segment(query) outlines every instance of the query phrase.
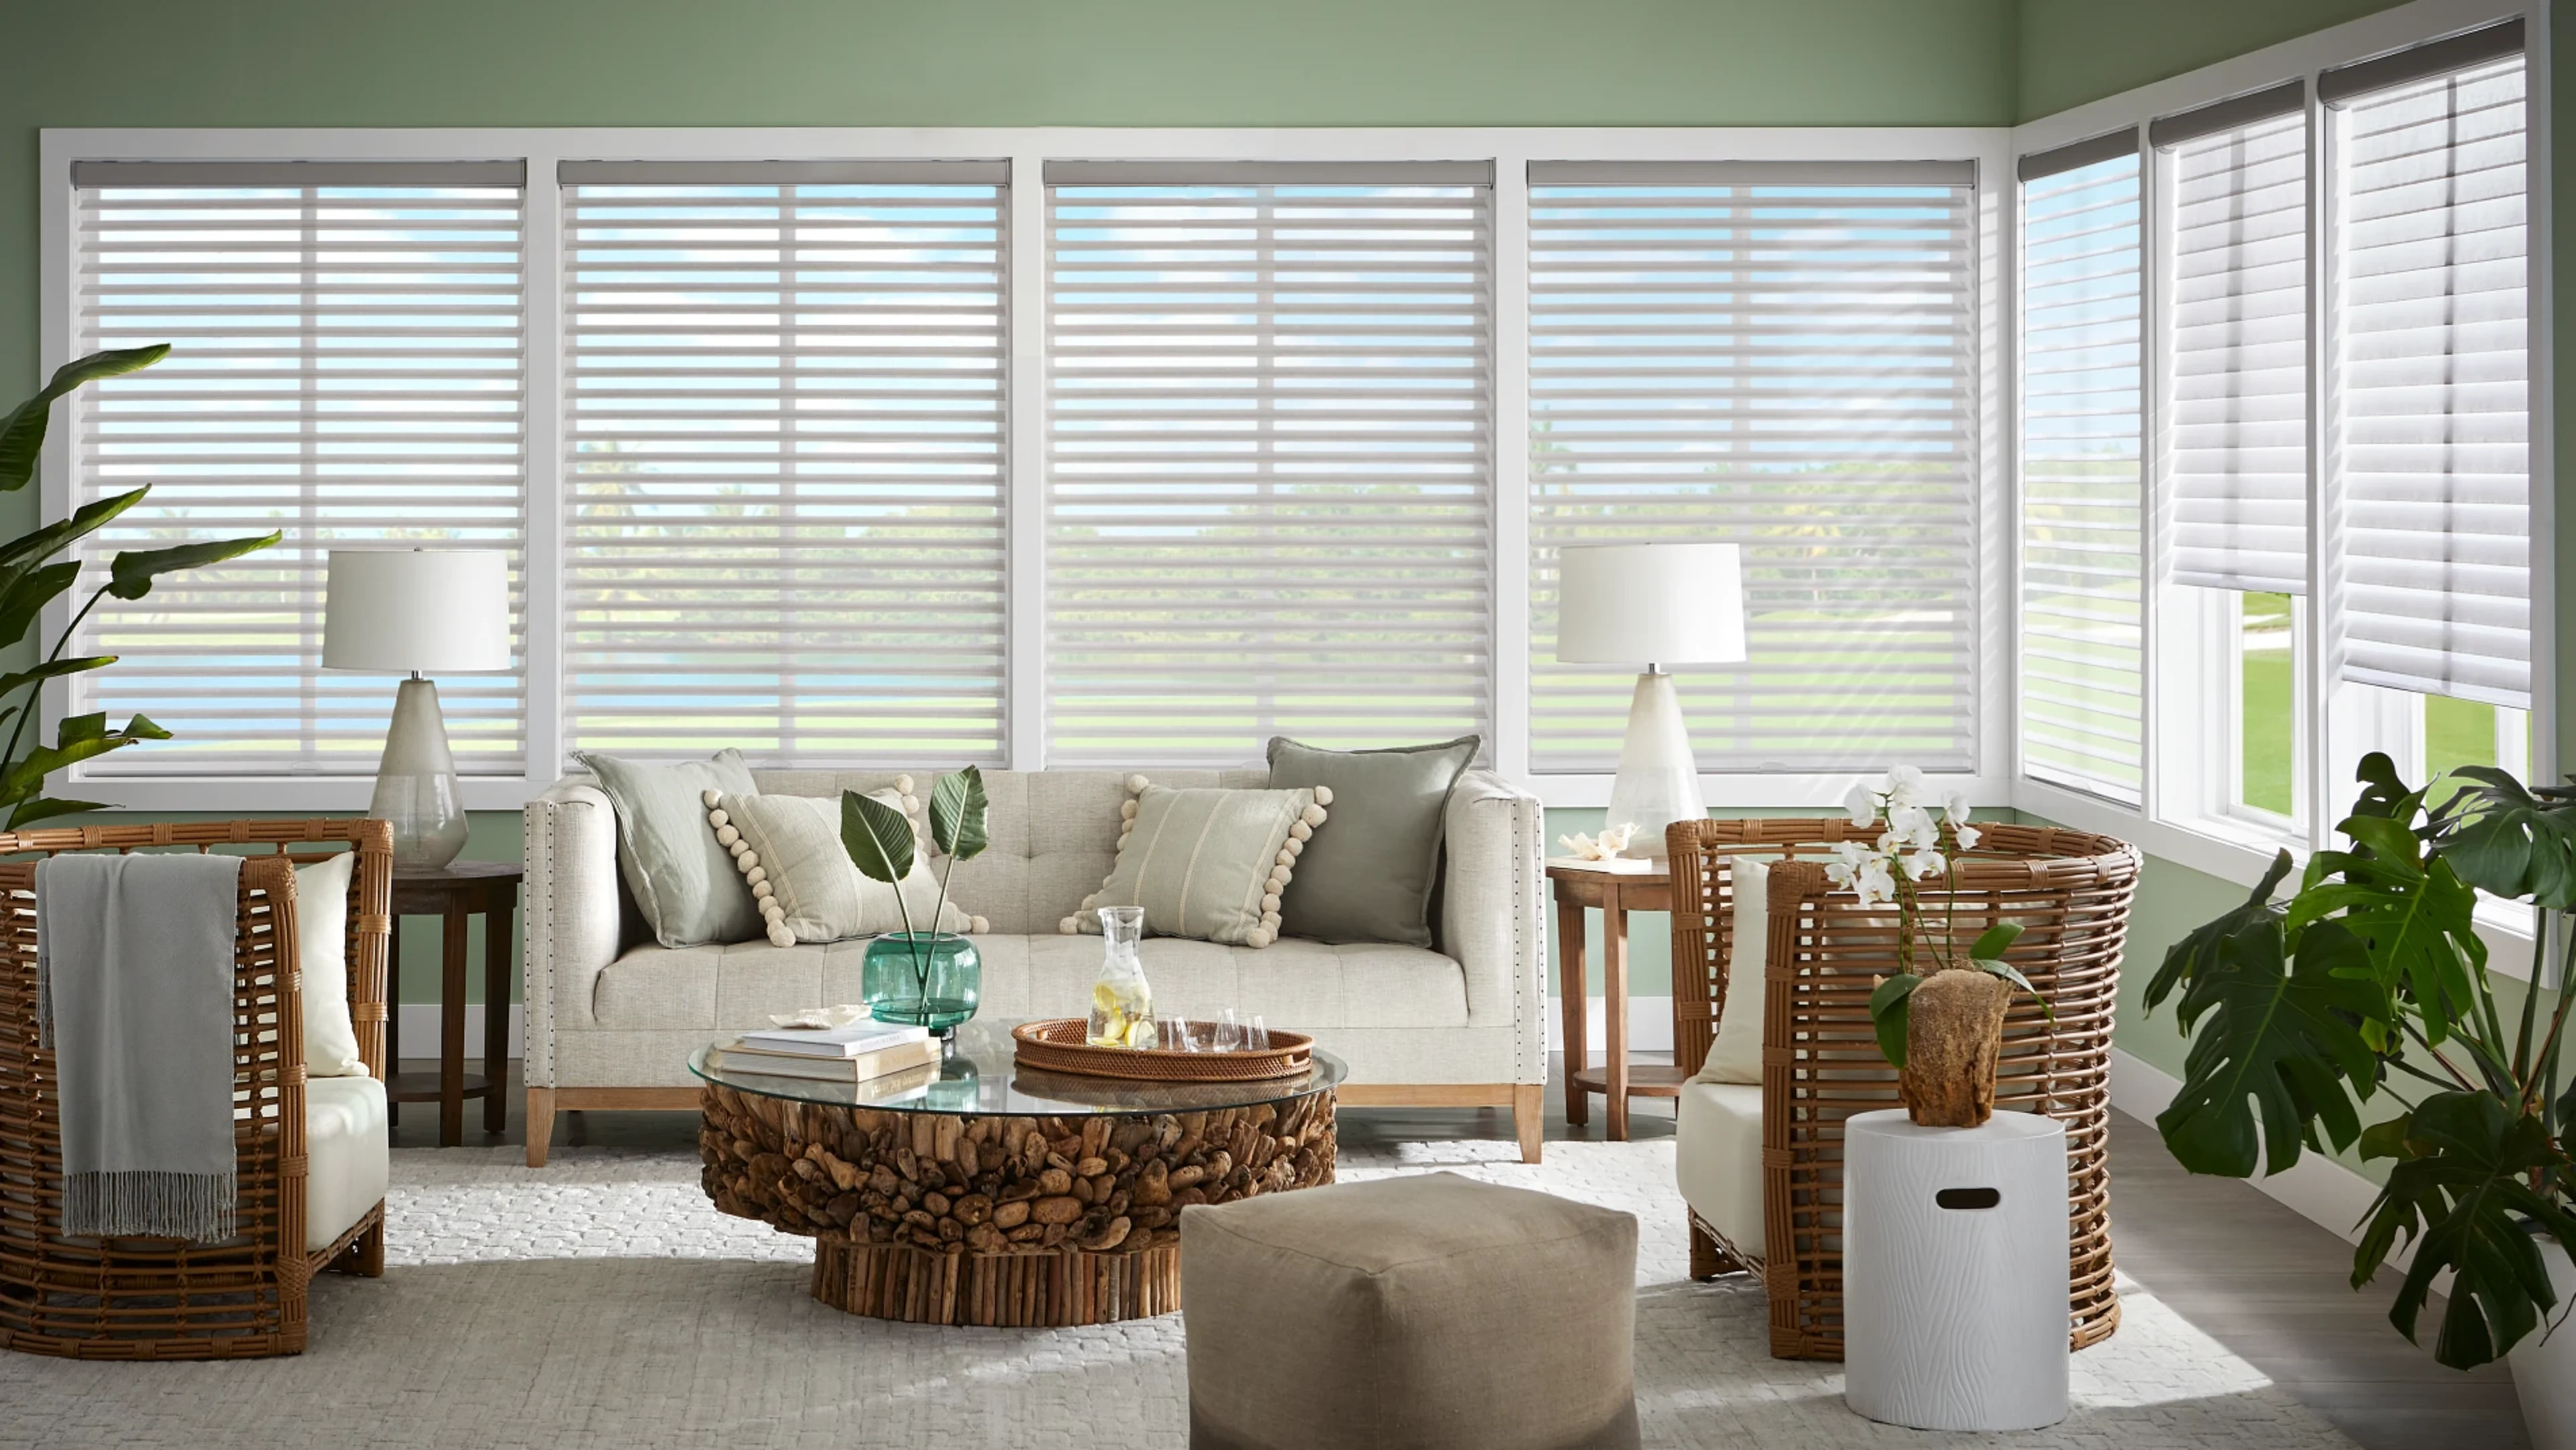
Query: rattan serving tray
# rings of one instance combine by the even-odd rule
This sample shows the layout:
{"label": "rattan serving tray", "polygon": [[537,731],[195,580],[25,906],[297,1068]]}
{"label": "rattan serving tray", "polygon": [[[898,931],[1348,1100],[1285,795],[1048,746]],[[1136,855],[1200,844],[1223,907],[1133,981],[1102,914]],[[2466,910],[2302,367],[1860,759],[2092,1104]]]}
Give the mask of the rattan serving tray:
{"label": "rattan serving tray", "polygon": [[1097,1048],[1087,1044],[1088,1020],[1083,1018],[1030,1021],[1012,1029],[1017,1063],[1031,1069],[1087,1076],[1166,1082],[1227,1082],[1265,1080],[1303,1074],[1311,1069],[1312,1036],[1277,1030],[1269,1030],[1270,1047],[1222,1052],[1194,1052],[1160,1049]]}

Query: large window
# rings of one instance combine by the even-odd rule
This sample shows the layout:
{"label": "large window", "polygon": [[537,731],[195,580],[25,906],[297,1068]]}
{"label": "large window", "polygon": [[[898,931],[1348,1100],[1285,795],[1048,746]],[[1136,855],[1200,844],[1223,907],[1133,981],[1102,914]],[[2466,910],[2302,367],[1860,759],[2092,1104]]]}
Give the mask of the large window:
{"label": "large window", "polygon": [[[79,595],[96,587],[114,550],[283,530],[282,544],[228,564],[166,577],[140,602],[104,601],[82,626],[73,651],[120,657],[115,669],[75,676],[71,712],[146,713],[177,738],[100,758],[88,775],[368,775],[376,768],[395,680],[320,669],[324,566],[332,547],[421,542],[503,549],[523,563],[527,490],[521,165],[89,163],[75,169],[74,344],[77,353],[169,342],[174,352],[155,368],[99,384],[72,405],[73,504],[151,484],[151,495],[92,538]],[[519,775],[526,767],[524,673],[516,670],[439,682],[459,768],[469,775]],[[514,598],[514,636],[523,639],[524,612]]]}
{"label": "large window", "polygon": [[167,362],[67,399],[43,468],[50,516],[137,482],[156,492],[94,551],[282,528],[285,545],[99,608],[75,644],[123,661],[51,691],[44,712],[143,712],[178,738],[74,768],[64,793],[147,809],[347,810],[365,801],[395,681],[319,668],[326,553],[345,544],[499,548],[512,556],[514,667],[438,679],[472,809],[515,807],[591,750],[673,760],[738,747],[756,766],[810,769],[1250,766],[1273,734],[1349,749],[1483,736],[1483,762],[1568,804],[1597,803],[1613,772],[1634,671],[1555,662],[1556,560],[1569,544],[1670,539],[1743,547],[1749,661],[1656,661],[1680,672],[1700,763],[1739,801],[1809,802],[1901,760],[2001,802],[2010,526],[1988,462],[2005,454],[2009,214],[2004,132],[1390,129],[1377,131],[45,131],[46,360],[166,340]]}
{"label": "large window", "polygon": [[2022,769],[2035,778],[2135,805],[2142,789],[2143,702],[2140,166],[2135,128],[2022,160],[2021,457],[2020,721]]}
{"label": "large window", "polygon": [[1333,747],[1415,742],[1488,730],[1493,702],[1491,167],[1280,165],[1234,167],[1050,163],[1049,352],[1045,738],[1050,763],[1246,764],[1274,732]]}
{"label": "large window", "polygon": [[2167,522],[2159,609],[2165,707],[2159,778],[2163,813],[2197,819],[2239,818],[2255,831],[2295,830],[2305,801],[2305,613],[2309,584],[2309,152],[2306,84],[2293,82],[2157,121],[2149,132],[2161,178],[2161,429],[2155,445],[2161,515]]}
{"label": "large window", "polygon": [[[2270,848],[2327,841],[2363,753],[2384,750],[2413,781],[2468,764],[2533,770],[2533,354],[2525,22],[2512,18],[2409,46],[2373,21],[2348,65],[2319,46],[2260,86],[2023,159],[2023,776],[2121,802],[2210,838]],[[2138,394],[2142,337],[2154,387]],[[2230,64],[2231,82],[2261,77],[2252,65]],[[2151,200],[2142,246],[2136,216],[2140,196]],[[2135,606],[2143,557],[2147,610]]]}
{"label": "large window", "polygon": [[916,766],[1002,759],[1005,660],[1003,164],[583,164],[564,166],[568,357],[563,556],[563,711],[570,744],[628,753],[701,755],[729,744],[765,761]]}
{"label": "large window", "polygon": [[1569,544],[1716,539],[1744,545],[1748,662],[1679,674],[1703,770],[1863,770],[1902,760],[1935,769],[1973,769],[1977,732],[1975,179],[1971,165],[1533,165],[1531,169],[1531,730],[1535,769],[1602,772],[1615,764],[1633,671],[1555,663],[1556,551]]}
{"label": "large window", "polygon": [[2400,729],[2366,740],[2429,772],[2462,764],[2513,764],[2526,753],[2531,699],[2529,365],[2525,67],[2520,22],[2421,51],[2329,73],[2319,86],[2334,125],[2333,356],[2332,496],[2339,505],[2325,563],[2342,596],[2329,636],[2343,690],[2404,693]]}

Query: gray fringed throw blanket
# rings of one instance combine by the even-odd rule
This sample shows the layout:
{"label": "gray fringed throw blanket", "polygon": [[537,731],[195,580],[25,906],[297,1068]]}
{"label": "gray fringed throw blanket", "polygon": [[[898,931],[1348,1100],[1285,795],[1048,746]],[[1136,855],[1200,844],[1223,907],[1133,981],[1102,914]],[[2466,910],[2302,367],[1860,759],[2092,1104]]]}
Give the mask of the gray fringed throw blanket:
{"label": "gray fringed throw blanket", "polygon": [[233,989],[239,858],[217,855],[108,855],[71,853],[40,862],[36,876],[39,1040],[56,1054],[64,1183],[62,1233],[73,1236],[144,1235],[211,1241],[234,1236],[236,1191]]}

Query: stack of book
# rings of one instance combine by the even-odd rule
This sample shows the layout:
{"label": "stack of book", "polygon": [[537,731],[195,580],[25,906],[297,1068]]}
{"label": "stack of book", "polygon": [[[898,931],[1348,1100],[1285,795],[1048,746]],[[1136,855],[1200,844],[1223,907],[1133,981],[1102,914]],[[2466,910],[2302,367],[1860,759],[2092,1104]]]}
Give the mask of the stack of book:
{"label": "stack of book", "polygon": [[940,1062],[942,1045],[924,1027],[899,1025],[864,1019],[834,1028],[780,1028],[751,1031],[711,1053],[709,1065],[717,1070],[849,1082],[864,1081]]}

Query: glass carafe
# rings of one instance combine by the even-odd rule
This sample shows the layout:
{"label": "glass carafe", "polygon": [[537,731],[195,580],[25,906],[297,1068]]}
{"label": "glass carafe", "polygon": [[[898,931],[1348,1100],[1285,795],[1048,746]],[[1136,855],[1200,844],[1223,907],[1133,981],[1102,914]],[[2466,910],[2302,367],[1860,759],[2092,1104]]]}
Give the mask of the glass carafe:
{"label": "glass carafe", "polygon": [[1138,945],[1143,933],[1143,912],[1139,906],[1114,906],[1097,908],[1105,943],[1104,961],[1093,991],[1087,1039],[1094,1047],[1151,1047],[1155,1042],[1150,988],[1139,961]]}

